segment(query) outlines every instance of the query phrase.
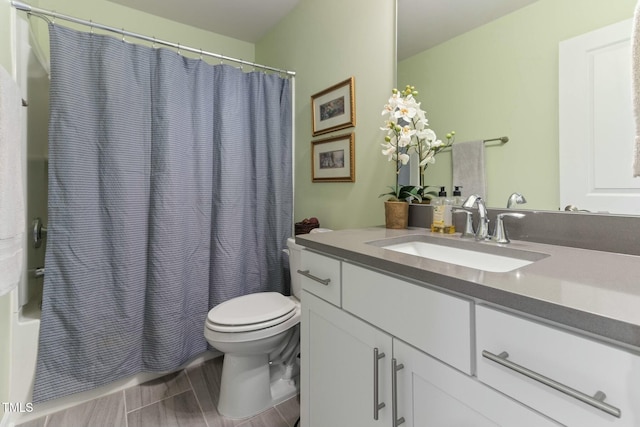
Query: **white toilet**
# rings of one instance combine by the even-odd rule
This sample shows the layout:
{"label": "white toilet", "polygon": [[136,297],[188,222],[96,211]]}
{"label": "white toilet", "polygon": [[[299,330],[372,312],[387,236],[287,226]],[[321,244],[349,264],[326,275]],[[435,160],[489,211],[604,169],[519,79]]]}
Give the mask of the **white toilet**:
{"label": "white toilet", "polygon": [[219,413],[226,417],[237,419],[253,416],[267,408],[296,395],[299,389],[295,377],[298,371],[296,359],[299,351],[300,294],[301,288],[299,276],[296,272],[300,264],[300,251],[304,248],[296,244],[294,238],[289,238],[287,244],[289,251],[289,263],[291,275],[291,297],[275,292],[262,292],[237,297],[220,304],[209,311],[205,324],[204,335],[211,346],[224,353],[220,395],[217,406]]}

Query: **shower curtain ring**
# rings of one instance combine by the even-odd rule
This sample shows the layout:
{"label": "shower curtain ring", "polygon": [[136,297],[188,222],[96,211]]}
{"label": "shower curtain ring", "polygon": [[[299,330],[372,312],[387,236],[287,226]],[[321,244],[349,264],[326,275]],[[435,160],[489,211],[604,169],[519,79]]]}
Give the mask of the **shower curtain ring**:
{"label": "shower curtain ring", "polygon": [[90,35],[93,36],[94,32],[93,23],[91,19],[90,21]]}
{"label": "shower curtain ring", "polygon": [[125,42],[125,31],[123,27],[121,31],[122,37],[122,42]]}
{"label": "shower curtain ring", "polygon": [[181,53],[181,48],[180,43],[177,43],[177,54],[180,55]]}
{"label": "shower curtain ring", "polygon": [[153,38],[152,48],[155,49],[157,48],[156,41],[156,37],[154,36],[152,36]]}
{"label": "shower curtain ring", "polygon": [[203,51],[201,47],[200,50],[200,60],[203,60]]}

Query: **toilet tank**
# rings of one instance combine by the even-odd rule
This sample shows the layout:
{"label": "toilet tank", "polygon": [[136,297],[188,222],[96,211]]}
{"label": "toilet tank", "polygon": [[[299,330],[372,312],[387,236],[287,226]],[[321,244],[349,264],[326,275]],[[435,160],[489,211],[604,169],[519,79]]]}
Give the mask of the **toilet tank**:
{"label": "toilet tank", "polygon": [[289,264],[291,280],[291,294],[299,299],[301,295],[301,285],[300,276],[297,272],[300,268],[300,264],[301,252],[304,248],[304,247],[295,243],[295,238],[287,238],[287,245],[289,252]]}

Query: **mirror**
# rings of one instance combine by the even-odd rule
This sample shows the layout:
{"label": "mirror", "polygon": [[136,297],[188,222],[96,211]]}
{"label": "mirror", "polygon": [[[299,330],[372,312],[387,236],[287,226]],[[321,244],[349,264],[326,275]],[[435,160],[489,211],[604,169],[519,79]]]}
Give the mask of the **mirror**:
{"label": "mirror", "polygon": [[[398,57],[397,86],[414,85],[419,92],[418,98],[426,112],[431,127],[441,139],[450,130],[456,130],[456,142],[508,136],[509,143],[487,143],[485,152],[487,188],[487,205],[504,209],[511,193],[520,192],[529,202],[516,208],[556,211],[560,209],[559,170],[559,42],[632,17],[636,0],[622,0],[614,2],[607,0],[538,0],[407,58]],[[446,185],[450,196],[452,187],[450,151],[438,154],[435,164],[429,166],[425,175],[425,183],[434,186]],[[398,29],[405,27],[403,17],[419,13],[412,0],[398,0]],[[465,9],[460,2],[447,2],[453,4],[462,20]],[[436,19],[432,16],[422,16],[424,26]],[[468,0],[474,4],[492,0]],[[406,51],[399,44],[398,53]]]}

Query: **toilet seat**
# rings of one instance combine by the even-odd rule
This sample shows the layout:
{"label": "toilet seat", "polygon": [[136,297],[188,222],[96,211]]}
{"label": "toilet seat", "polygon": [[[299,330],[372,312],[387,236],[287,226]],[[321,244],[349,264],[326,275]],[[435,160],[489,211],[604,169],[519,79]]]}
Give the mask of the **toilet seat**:
{"label": "toilet seat", "polygon": [[298,305],[290,298],[276,292],[261,292],[233,298],[218,305],[209,311],[206,324],[207,328],[213,331],[227,333],[235,333],[255,331],[271,327],[285,322],[294,316]]}
{"label": "toilet seat", "polygon": [[208,317],[205,322],[204,333],[206,340],[215,348],[219,348],[215,344],[226,343],[250,343],[258,340],[267,339],[283,332],[299,324],[301,315],[301,307],[299,302],[297,303],[294,302],[295,306],[291,316],[281,322],[269,327],[255,329],[257,325],[253,325],[254,329],[242,332],[229,326],[229,331],[219,331],[214,329],[221,325],[212,324]]}

